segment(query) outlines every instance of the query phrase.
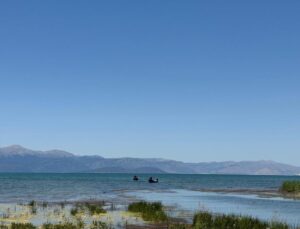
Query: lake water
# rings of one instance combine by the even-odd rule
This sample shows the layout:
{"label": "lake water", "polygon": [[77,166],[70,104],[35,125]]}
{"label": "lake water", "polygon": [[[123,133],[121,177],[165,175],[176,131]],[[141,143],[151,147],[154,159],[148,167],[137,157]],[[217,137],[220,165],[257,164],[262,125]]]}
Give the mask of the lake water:
{"label": "lake water", "polygon": [[0,174],[0,202],[5,203],[23,203],[31,200],[44,201],[68,201],[90,199],[99,199],[117,201],[125,201],[131,198],[136,198],[154,201],[161,201],[167,205],[177,206],[180,209],[187,210],[192,212],[203,209],[218,213],[231,213],[255,216],[263,219],[270,220],[274,219],[285,221],[293,225],[300,224],[300,201],[276,197],[272,198],[261,197],[254,195],[198,191],[203,189],[216,190],[278,190],[282,182],[286,180],[300,180],[298,176],[293,177],[285,176],[252,176],[230,175],[194,175],[162,174],[154,175],[161,181],[157,184],[150,184],[146,181],[151,174],[141,174],[139,182],[132,182],[132,174],[83,174]]}

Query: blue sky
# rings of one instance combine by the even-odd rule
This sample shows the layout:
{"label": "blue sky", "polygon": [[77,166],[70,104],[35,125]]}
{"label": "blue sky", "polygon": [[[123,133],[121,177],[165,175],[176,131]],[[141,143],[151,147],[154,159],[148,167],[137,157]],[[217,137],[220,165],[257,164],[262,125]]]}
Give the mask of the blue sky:
{"label": "blue sky", "polygon": [[247,160],[273,160],[300,165],[300,1],[295,1],[90,1],[0,1],[0,146],[20,144],[30,148],[43,150],[57,148],[80,154],[97,154],[107,157],[160,157],[193,162],[200,161]]}

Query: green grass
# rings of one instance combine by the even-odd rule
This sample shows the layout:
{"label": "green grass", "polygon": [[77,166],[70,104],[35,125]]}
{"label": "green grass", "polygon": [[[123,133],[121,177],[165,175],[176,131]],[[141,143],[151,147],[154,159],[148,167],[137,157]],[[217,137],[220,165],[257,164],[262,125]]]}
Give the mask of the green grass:
{"label": "green grass", "polygon": [[[77,223],[65,222],[66,223],[54,224],[48,223],[44,224],[40,227],[39,228],[43,229],[85,229],[83,221],[78,221]],[[38,227],[35,226],[29,223],[12,223],[11,226],[0,225],[0,229],[38,229]],[[94,221],[91,225],[86,228],[93,229],[113,229],[105,223],[100,221]]]}
{"label": "green grass", "polygon": [[193,229],[192,225],[184,224],[175,223],[173,224],[169,224],[169,225],[168,229]]}
{"label": "green grass", "polygon": [[74,229],[83,228],[83,226],[81,226],[68,222],[64,223],[58,224],[52,224],[48,223],[43,225],[42,228],[45,229]]}
{"label": "green grass", "polygon": [[128,211],[136,213],[140,213],[142,217],[145,221],[149,221],[162,222],[167,221],[168,218],[166,214],[163,209],[163,205],[159,202],[148,203],[148,202],[141,201],[139,202],[133,203],[128,206]]}
{"label": "green grass", "polygon": [[[194,215],[193,222],[191,225],[168,217],[164,211],[163,205],[159,202],[149,202],[141,201],[139,202],[133,203],[128,206],[128,211],[131,212],[140,214],[145,221],[150,221],[156,225],[168,225],[168,229],[289,229],[288,224],[273,222],[267,222],[251,217],[234,215],[216,214],[204,211]],[[89,225],[85,225],[83,221],[80,219],[75,222],[66,222],[58,224],[54,224],[48,223],[44,224],[40,227],[36,227],[30,223],[13,223],[9,226],[4,225],[0,226],[0,229],[73,229],[112,229],[112,227],[105,223],[100,221],[93,221],[93,223]],[[71,214],[76,215],[79,211],[88,212],[92,215],[106,212],[103,208],[103,203],[84,203],[71,209]],[[36,202],[30,206],[33,208],[36,207]]]}
{"label": "green grass", "polygon": [[300,194],[300,181],[284,181],[280,189],[281,192],[293,194]]}
{"label": "green grass", "polygon": [[70,211],[70,213],[72,216],[76,216],[77,215],[79,211],[77,207],[76,208],[72,208]]}
{"label": "green grass", "polygon": [[[194,215],[193,224],[191,225],[187,224],[173,223],[171,221],[167,221],[168,229],[289,229],[288,225],[281,223],[275,223],[277,222],[270,223],[254,218],[234,215],[214,214],[207,212],[200,212]],[[130,205],[131,212],[141,213],[144,219],[148,221],[162,222],[168,219],[164,212],[161,204],[156,202],[155,203],[139,202]],[[44,224],[39,228],[44,229],[82,229],[86,228],[93,229],[112,229],[112,227],[105,223],[100,221],[95,221],[90,225],[84,225],[83,220],[78,220],[77,223],[65,222],[66,223],[54,224],[48,223]],[[11,226],[2,225],[0,229],[38,229],[37,227],[29,223],[12,223]],[[161,219],[161,214],[164,216]]]}
{"label": "green grass", "polygon": [[195,215],[193,221],[193,229],[289,229],[288,225],[281,223],[269,223],[256,219],[256,218],[240,216],[232,215],[214,215],[208,212],[200,212],[196,214]]}
{"label": "green grass", "polygon": [[85,206],[91,215],[99,214],[104,213],[106,213],[106,210],[103,209],[103,204],[97,203],[99,204],[94,204],[86,203]]}
{"label": "green grass", "polygon": [[49,223],[43,224],[41,228],[44,229],[84,229],[85,227],[85,226],[84,222],[80,219],[81,220],[77,220],[77,223],[68,222],[68,221],[61,223],[57,224],[53,224]]}
{"label": "green grass", "polygon": [[10,228],[13,229],[35,229],[38,227],[36,227],[30,223],[12,223]]}
{"label": "green grass", "polygon": [[83,222],[84,221],[78,221],[77,224],[76,224],[69,222],[58,224],[53,224],[47,223],[49,224],[44,224],[42,227],[42,229],[81,229],[85,228],[94,229],[113,229],[106,224],[106,223],[99,221],[93,221],[93,223],[87,227],[86,228]]}
{"label": "green grass", "polygon": [[105,223],[100,221],[93,221],[92,226],[91,224],[90,229],[111,229],[113,228],[109,226]]}
{"label": "green grass", "polygon": [[91,215],[94,215],[99,214],[106,213],[106,211],[107,210],[103,209],[103,203],[84,203],[82,204],[77,204],[76,207],[75,207],[70,210],[70,214],[73,216],[75,216],[80,212],[89,211],[87,212]]}

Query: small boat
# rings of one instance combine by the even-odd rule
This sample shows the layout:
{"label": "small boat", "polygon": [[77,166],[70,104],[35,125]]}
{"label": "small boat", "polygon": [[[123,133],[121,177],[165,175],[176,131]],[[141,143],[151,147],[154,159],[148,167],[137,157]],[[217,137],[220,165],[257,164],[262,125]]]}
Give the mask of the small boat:
{"label": "small boat", "polygon": [[139,180],[138,176],[135,175],[133,178],[134,181],[138,181]]}
{"label": "small boat", "polygon": [[148,180],[149,183],[158,183],[158,179],[156,177],[155,181],[151,176]]}

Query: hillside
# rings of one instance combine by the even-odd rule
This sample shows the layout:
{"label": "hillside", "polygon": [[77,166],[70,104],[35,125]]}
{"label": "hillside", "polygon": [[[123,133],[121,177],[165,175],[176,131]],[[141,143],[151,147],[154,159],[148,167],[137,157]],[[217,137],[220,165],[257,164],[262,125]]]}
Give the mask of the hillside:
{"label": "hillside", "polygon": [[17,145],[0,148],[0,172],[44,172],[71,173],[75,172],[110,173],[180,173],[203,174],[236,174],[259,175],[295,175],[300,174],[300,167],[269,161],[250,161],[232,162],[234,161],[222,162],[192,163],[186,163],[172,160],[156,159],[128,158],[104,158],[100,156],[78,156],[71,153],[59,150],[41,151],[28,149]]}

